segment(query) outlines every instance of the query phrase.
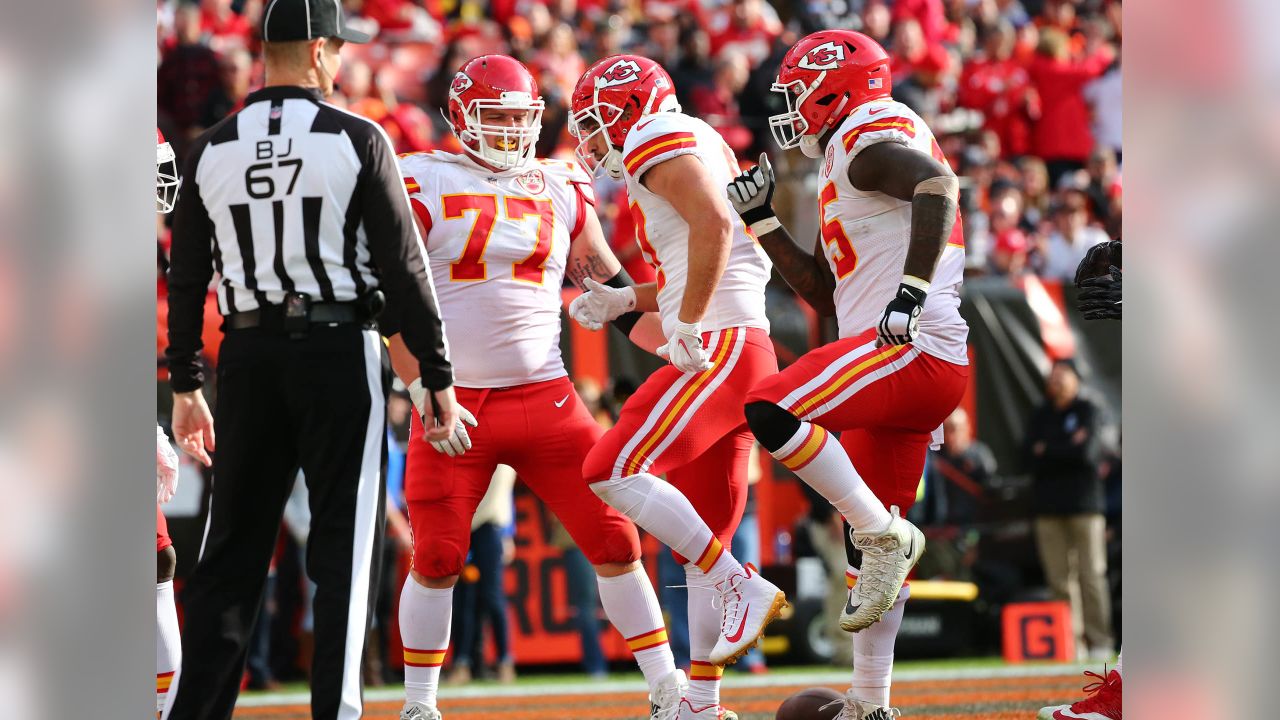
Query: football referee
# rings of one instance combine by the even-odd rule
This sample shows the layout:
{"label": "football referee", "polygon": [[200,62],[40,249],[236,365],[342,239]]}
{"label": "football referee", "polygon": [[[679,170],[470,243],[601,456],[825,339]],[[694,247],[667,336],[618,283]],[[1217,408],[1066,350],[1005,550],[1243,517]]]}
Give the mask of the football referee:
{"label": "football referee", "polygon": [[[307,550],[307,573],[316,584],[311,717],[327,720],[361,717],[361,663],[383,522],[386,356],[375,320],[384,304],[420,365],[422,381],[434,400],[435,424],[426,439],[445,440],[458,418],[442,328],[424,257],[391,145],[379,125],[322,102],[332,92],[343,42],[366,42],[369,36],[344,27],[338,0],[270,0],[262,10],[266,87],[247,96],[243,109],[212,127],[195,141],[184,164],[184,184],[175,211],[169,280],[169,366],[174,397],[173,429],[181,447],[208,465],[217,440],[213,490],[199,563],[186,587],[182,666],[173,680],[165,718],[231,718],[286,498],[298,467],[303,469],[310,494],[312,523]],[[211,417],[203,396],[199,361],[204,301],[215,272],[225,335],[217,367],[216,417]]]}

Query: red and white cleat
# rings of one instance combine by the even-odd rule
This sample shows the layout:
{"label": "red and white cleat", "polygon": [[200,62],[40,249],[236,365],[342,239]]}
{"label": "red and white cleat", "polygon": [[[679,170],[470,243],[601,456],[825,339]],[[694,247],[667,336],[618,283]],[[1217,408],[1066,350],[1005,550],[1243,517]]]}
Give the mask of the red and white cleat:
{"label": "red and white cleat", "polygon": [[1037,720],[1122,720],[1122,677],[1117,671],[1113,670],[1105,676],[1086,670],[1085,675],[1097,679],[1084,687],[1087,697],[1070,705],[1054,706],[1041,709],[1037,716]]}
{"label": "red and white cleat", "polygon": [[753,647],[762,635],[766,626],[775,619],[787,604],[786,597],[781,590],[758,574],[754,566],[748,563],[744,568],[744,573],[736,573],[715,586],[723,613],[720,637],[707,658],[713,665],[722,666],[735,661]]}

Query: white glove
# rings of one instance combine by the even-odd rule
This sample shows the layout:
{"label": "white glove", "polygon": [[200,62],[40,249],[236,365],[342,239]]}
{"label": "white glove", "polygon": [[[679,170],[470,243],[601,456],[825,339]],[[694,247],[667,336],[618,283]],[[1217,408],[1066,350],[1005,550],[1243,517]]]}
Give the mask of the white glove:
{"label": "white glove", "polygon": [[[459,405],[458,410],[459,418],[455,425],[454,432],[444,441],[429,441],[432,447],[437,451],[452,457],[460,456],[473,446],[467,430],[468,425],[473,428],[478,426],[477,420],[467,409]],[[429,412],[429,394],[418,377],[408,387],[410,397],[425,428],[429,419],[435,416]]]}
{"label": "white glove", "polygon": [[668,338],[668,342],[655,350],[659,356],[669,359],[672,364],[683,372],[699,372],[710,369],[712,365],[707,349],[703,345],[700,323],[687,323],[677,322],[672,335]]}
{"label": "white glove", "polygon": [[757,237],[781,227],[772,207],[772,200],[776,184],[773,170],[767,155],[761,152],[757,166],[737,176],[727,187],[727,193],[732,205],[744,222]]}
{"label": "white glove", "polygon": [[616,288],[603,285],[588,276],[583,283],[587,290],[572,301],[569,310],[570,316],[582,326],[590,330],[601,330],[605,324],[634,309],[636,305],[636,293],[633,287]]}
{"label": "white glove", "polygon": [[179,459],[164,431],[157,424],[157,445],[156,449],[157,469],[157,503],[167,503],[174,496],[178,482],[179,464]]}

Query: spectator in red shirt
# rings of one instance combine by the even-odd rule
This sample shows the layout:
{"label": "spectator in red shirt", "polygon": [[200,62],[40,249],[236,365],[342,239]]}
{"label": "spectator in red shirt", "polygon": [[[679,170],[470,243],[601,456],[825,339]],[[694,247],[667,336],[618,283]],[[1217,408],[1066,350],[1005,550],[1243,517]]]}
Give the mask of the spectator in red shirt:
{"label": "spectator in red shirt", "polygon": [[762,0],[731,0],[726,6],[712,14],[706,24],[710,42],[710,52],[714,58],[731,47],[745,53],[751,66],[761,63],[770,53],[773,40],[781,34],[782,26],[775,10]]}
{"label": "spectator in red shirt", "polygon": [[892,9],[892,19],[895,24],[900,23],[908,19],[914,19],[918,24],[926,44],[933,45],[944,41],[948,25],[941,0],[895,0]]}
{"label": "spectator in red shirt", "polygon": [[892,28],[892,16],[887,6],[880,0],[868,0],[862,14],[862,32],[875,40],[884,47],[888,48],[891,44],[890,35]]}
{"label": "spectator in red shirt", "polygon": [[176,44],[165,56],[158,70],[157,81],[157,107],[178,132],[170,140],[181,155],[180,148],[203,129],[200,124],[208,98],[221,83],[217,54],[201,42],[201,9],[194,5],[182,5],[176,10],[174,23]]}
{"label": "spectator in red shirt", "polygon": [[1094,144],[1090,123],[1090,112],[1083,93],[1084,86],[1102,72],[1111,60],[1111,52],[1101,48],[1081,61],[1072,61],[1069,56],[1068,39],[1060,30],[1046,29],[1041,31],[1041,38],[1036,57],[1029,68],[1029,75],[1039,97],[1040,115],[1032,130],[1032,152],[1046,160],[1051,184],[1055,187],[1062,174],[1083,168]]}
{"label": "spectator in red shirt", "polygon": [[232,9],[232,0],[201,0],[201,30],[212,36],[214,46],[220,53],[236,46],[247,48],[252,38],[252,25],[245,16]]}
{"label": "spectator in red shirt", "polygon": [[892,40],[890,54],[890,70],[895,84],[905,81],[914,71],[917,64],[921,62],[928,53],[930,47],[925,41],[920,25],[915,19],[909,18],[893,24]]}
{"label": "spectator in red shirt", "polygon": [[694,114],[717,130],[732,150],[740,157],[751,146],[753,135],[742,123],[737,100],[748,80],[750,67],[746,56],[737,51],[725,51],[714,60],[712,81],[710,85],[695,87],[691,94]]}
{"label": "spectator in red shirt", "polygon": [[1012,58],[1017,33],[1008,21],[1002,21],[989,31],[984,43],[984,54],[966,65],[960,84],[958,101],[960,105],[982,111],[984,118],[984,128],[991,130],[999,137],[1002,156],[1009,157],[1022,156],[1031,150],[1031,120],[1038,110],[1026,68]]}

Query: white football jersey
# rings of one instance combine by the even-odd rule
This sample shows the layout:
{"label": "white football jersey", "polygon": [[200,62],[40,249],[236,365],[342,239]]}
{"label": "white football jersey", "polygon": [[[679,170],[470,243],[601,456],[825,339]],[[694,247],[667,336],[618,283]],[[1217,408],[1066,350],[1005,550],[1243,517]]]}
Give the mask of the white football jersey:
{"label": "white football jersey", "polygon": [[414,212],[426,229],[424,241],[458,386],[474,388],[510,387],[567,376],[560,352],[561,292],[571,239],[579,231],[594,202],[590,178],[574,162],[537,160],[519,169],[495,173],[463,155],[437,151],[403,155],[399,163]]}
{"label": "white football jersey", "polygon": [[[837,283],[834,296],[841,338],[855,336],[876,325],[902,280],[911,227],[911,203],[879,192],[864,192],[853,187],[846,174],[849,163],[863,148],[879,142],[896,142],[934,157],[945,164],[946,160],[927,125],[909,107],[890,99],[870,101],[854,109],[828,141],[821,173],[819,198],[821,242]],[[959,314],[959,291],[964,269],[964,240],[959,218],[937,265],[919,322],[920,333],[914,344],[924,352],[956,364],[967,364],[967,324]]]}
{"label": "white football jersey", "polygon": [[[695,154],[708,170],[719,191],[728,203],[727,185],[739,172],[731,151],[717,132],[702,120],[674,112],[659,112],[641,119],[629,132],[623,148],[626,182],[636,229],[636,240],[645,259],[656,271],[658,291],[657,297],[665,335],[669,337],[674,331],[685,289],[688,263],[688,225],[668,201],[644,187],[638,179],[653,166],[680,155]],[[728,262],[701,323],[704,332],[740,326],[768,329],[764,290],[769,279],[772,266],[766,254],[735,212],[730,212],[733,222],[733,235]]]}

